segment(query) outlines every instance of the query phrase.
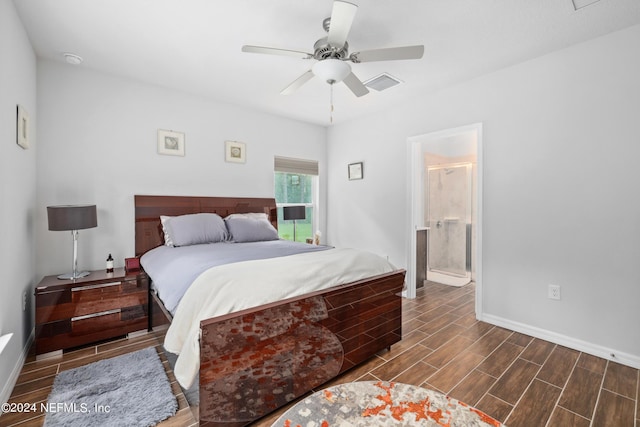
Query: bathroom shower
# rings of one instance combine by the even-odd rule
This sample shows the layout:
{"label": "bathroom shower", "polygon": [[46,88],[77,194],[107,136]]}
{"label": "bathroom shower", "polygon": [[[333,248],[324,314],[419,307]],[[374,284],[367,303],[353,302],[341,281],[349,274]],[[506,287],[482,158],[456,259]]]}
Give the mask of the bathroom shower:
{"label": "bathroom shower", "polygon": [[472,195],[472,167],[471,163],[428,166],[427,183],[428,194],[426,200],[426,222],[429,228],[428,241],[427,280],[457,286],[461,286],[468,283],[471,279],[471,217]]}

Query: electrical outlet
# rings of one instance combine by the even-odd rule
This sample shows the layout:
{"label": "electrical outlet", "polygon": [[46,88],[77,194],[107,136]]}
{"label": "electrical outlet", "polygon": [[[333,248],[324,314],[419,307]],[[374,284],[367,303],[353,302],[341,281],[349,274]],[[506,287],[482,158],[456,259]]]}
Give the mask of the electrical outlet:
{"label": "electrical outlet", "polygon": [[551,284],[549,284],[548,287],[548,298],[551,299],[560,300],[561,298],[560,286]]}

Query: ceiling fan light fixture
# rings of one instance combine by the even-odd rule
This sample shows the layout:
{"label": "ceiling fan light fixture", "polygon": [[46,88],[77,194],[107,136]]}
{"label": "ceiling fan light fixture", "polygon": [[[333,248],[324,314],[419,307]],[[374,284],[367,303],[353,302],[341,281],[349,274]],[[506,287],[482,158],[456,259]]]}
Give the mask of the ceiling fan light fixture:
{"label": "ceiling fan light fixture", "polygon": [[330,58],[320,61],[313,65],[312,69],[313,73],[324,81],[331,84],[340,82],[351,73],[351,67],[345,62],[337,59]]}
{"label": "ceiling fan light fixture", "polygon": [[67,63],[74,65],[78,65],[82,63],[84,59],[80,56],[72,53],[66,52],[62,54],[62,55]]}

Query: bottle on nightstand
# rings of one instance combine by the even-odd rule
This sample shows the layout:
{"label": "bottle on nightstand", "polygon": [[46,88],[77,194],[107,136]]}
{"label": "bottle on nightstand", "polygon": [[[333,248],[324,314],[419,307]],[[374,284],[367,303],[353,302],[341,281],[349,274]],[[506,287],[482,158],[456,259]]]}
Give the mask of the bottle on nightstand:
{"label": "bottle on nightstand", "polygon": [[106,262],[106,272],[109,273],[113,273],[114,271],[114,261],[111,254],[109,254],[107,259]]}

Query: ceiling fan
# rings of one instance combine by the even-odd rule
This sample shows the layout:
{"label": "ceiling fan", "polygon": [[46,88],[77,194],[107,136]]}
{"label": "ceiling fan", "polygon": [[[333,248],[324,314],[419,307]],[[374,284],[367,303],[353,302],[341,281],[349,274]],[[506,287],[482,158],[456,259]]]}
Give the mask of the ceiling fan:
{"label": "ceiling fan", "polygon": [[349,54],[347,40],[358,6],[342,0],[334,0],[331,16],[323,20],[323,28],[329,34],[315,42],[313,53],[285,49],[248,45],[242,47],[243,52],[290,56],[306,59],[314,59],[318,61],[307,71],[282,90],[280,94],[289,95],[315,76],[319,77],[331,85],[343,81],[348,88],[358,97],[365,95],[369,92],[368,88],[354,75],[348,62],[356,63],[380,61],[418,59],[422,58],[425,46],[421,45],[385,48],[356,52]]}

